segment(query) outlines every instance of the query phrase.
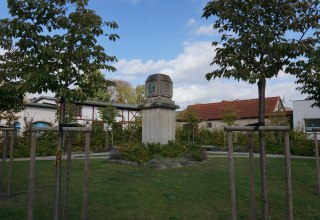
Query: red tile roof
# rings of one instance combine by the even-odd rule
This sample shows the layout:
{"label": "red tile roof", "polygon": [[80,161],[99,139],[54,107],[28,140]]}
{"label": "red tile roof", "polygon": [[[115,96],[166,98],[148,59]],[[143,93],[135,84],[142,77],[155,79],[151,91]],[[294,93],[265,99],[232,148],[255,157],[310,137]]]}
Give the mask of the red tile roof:
{"label": "red tile roof", "polygon": [[[240,118],[258,118],[258,107],[259,99],[248,99],[246,100],[223,101],[222,102],[214,103],[201,104],[189,105],[186,109],[192,108],[196,113],[198,117],[202,120],[216,120],[223,119],[224,110],[230,107],[234,109]],[[267,97],[265,100],[265,110],[266,114],[268,114],[277,111],[278,106],[281,101],[280,97]]]}

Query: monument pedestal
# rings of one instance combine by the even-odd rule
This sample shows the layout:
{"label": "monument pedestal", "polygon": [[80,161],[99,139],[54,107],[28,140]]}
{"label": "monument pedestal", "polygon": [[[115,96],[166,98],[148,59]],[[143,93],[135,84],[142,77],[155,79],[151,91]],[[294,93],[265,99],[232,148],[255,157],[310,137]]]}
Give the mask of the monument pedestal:
{"label": "monument pedestal", "polygon": [[146,144],[149,143],[154,143],[167,144],[169,140],[174,142],[175,138],[176,118],[175,109],[180,108],[171,100],[172,96],[172,82],[169,76],[162,74],[153,74],[155,75],[150,75],[146,81],[145,89],[146,99],[141,107],[142,111],[142,142]]}

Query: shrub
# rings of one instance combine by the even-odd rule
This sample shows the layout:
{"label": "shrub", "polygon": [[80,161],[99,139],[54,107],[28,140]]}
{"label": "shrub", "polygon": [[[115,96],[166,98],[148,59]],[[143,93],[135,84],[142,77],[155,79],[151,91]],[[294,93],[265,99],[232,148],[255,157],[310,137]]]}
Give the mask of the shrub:
{"label": "shrub", "polygon": [[305,133],[301,130],[297,130],[289,132],[290,144],[292,154],[298,155],[309,156],[313,156],[315,155],[314,148],[315,148],[314,141],[308,138],[308,134]]}
{"label": "shrub", "polygon": [[[310,156],[314,156],[314,143],[303,130],[293,130],[289,132],[290,138],[290,146],[292,154]],[[216,129],[212,130],[201,128],[197,130],[195,138],[195,143],[202,145],[210,145],[217,146],[216,150],[226,150],[225,133],[223,129]],[[271,131],[267,132],[264,132],[265,136],[266,145],[266,149],[267,153],[283,154],[284,150],[283,133],[278,131]],[[233,132],[234,147],[234,151],[248,151],[248,143],[247,136],[246,132]],[[183,143],[187,143],[187,133],[179,126],[176,131],[176,138],[179,142]],[[253,132],[253,144],[255,152],[259,152],[259,143],[258,132]]]}
{"label": "shrub", "polygon": [[143,163],[151,159],[150,152],[148,148],[144,144],[140,143],[134,143],[136,144],[132,144],[125,146],[121,146],[119,147],[119,151],[122,155],[124,160],[132,161],[140,163]]}
{"label": "shrub", "polygon": [[110,159],[121,160],[123,160],[124,159],[122,154],[121,153],[117,148],[114,148],[110,150]]}
{"label": "shrub", "polygon": [[195,161],[202,161],[206,159],[207,159],[207,152],[204,148],[203,150],[200,145],[194,144],[190,144],[188,145],[187,146],[186,157],[188,160]]}
{"label": "shrub", "polygon": [[187,145],[176,142],[170,142],[165,145],[155,144],[151,144],[145,145],[141,143],[136,143],[128,145],[123,145],[118,148],[120,150],[117,152],[113,152],[111,155],[111,159],[122,159],[135,162],[142,163],[152,160],[156,161],[160,158],[185,158],[186,160],[201,161],[207,159],[206,151],[202,149],[200,145],[195,144],[191,144]]}

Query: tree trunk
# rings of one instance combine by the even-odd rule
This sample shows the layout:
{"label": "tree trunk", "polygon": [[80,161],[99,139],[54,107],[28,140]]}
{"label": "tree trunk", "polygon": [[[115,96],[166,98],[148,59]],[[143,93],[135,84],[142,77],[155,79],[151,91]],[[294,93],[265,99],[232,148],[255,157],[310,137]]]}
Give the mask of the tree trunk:
{"label": "tree trunk", "polygon": [[[260,158],[260,162],[262,190],[262,219],[266,220],[269,219],[269,210],[268,206],[269,206],[268,198],[268,194],[267,173],[266,155],[265,142],[265,137],[263,132],[259,130],[259,136]],[[265,126],[265,94],[266,80],[264,79],[259,79],[258,85],[259,101],[259,114],[258,118],[259,126]]]}
{"label": "tree trunk", "polygon": [[109,151],[109,147],[108,138],[108,127],[106,130],[106,151]]}
{"label": "tree trunk", "polygon": [[59,112],[59,136],[58,147],[56,155],[56,159],[55,176],[55,199],[54,216],[54,220],[57,220],[61,218],[59,218],[60,210],[60,205],[61,185],[61,165],[62,149],[64,149],[64,139],[63,130],[62,132],[63,127],[62,127],[65,121],[66,109],[66,99],[61,97],[60,101]]}
{"label": "tree trunk", "polygon": [[193,144],[194,143],[195,143],[194,139],[195,135],[195,128],[193,126],[192,131]]}

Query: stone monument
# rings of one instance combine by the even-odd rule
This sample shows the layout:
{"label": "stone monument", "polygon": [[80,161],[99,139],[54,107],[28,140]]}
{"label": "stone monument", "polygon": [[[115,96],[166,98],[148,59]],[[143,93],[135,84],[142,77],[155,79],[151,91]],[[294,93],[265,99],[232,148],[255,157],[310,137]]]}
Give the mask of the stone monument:
{"label": "stone monument", "polygon": [[157,74],[149,75],[145,83],[145,93],[146,99],[140,107],[142,111],[142,142],[146,144],[149,143],[154,143],[167,144],[171,140],[175,140],[176,117],[175,113],[175,109],[179,108],[172,99],[172,95],[173,91],[172,82],[171,78],[167,75],[159,73]]}

